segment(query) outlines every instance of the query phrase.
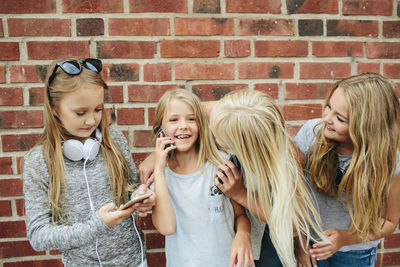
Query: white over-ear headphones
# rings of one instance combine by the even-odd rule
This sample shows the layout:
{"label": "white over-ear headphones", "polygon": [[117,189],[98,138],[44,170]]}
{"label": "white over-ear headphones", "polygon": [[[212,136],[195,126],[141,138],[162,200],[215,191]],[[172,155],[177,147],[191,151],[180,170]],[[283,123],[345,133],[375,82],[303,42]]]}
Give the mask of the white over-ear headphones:
{"label": "white over-ear headphones", "polygon": [[73,161],[80,161],[81,159],[85,159],[94,160],[97,155],[99,151],[102,140],[102,136],[100,130],[96,127],[95,134],[96,138],[88,138],[83,145],[79,140],[70,139],[64,142],[62,146],[64,156]]}

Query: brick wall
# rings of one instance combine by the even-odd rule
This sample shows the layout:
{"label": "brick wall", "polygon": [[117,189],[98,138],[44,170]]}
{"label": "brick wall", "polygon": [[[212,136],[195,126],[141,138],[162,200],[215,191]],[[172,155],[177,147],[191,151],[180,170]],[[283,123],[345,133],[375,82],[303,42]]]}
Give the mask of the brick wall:
{"label": "brick wall", "polygon": [[[35,144],[43,130],[43,81],[47,66],[53,59],[69,56],[80,57],[98,57],[104,61],[103,77],[111,87],[112,102],[107,104],[109,115],[126,134],[136,163],[140,162],[153,147],[149,136],[157,100],[166,90],[179,86],[193,91],[204,101],[214,100],[233,90],[246,89],[266,91],[283,106],[291,134],[294,135],[305,120],[321,117],[321,107],[326,91],[336,79],[368,71],[378,72],[389,78],[400,93],[400,0],[143,0],[0,0],[0,266],[60,266],[58,251],[34,252],[26,238],[20,162],[24,154]],[[139,222],[140,227],[146,232],[149,266],[163,266],[165,261],[163,252],[164,240],[153,228],[150,217]],[[383,266],[400,266],[400,232],[386,238],[379,251]]]}

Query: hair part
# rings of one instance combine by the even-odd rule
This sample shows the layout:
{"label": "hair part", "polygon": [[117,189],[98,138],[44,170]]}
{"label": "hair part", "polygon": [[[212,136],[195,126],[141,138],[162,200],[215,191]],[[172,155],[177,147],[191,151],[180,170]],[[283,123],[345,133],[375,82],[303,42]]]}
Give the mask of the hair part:
{"label": "hair part", "polygon": [[349,135],[354,147],[351,162],[338,187],[335,182],[336,172],[338,165],[338,158],[336,150],[338,143],[326,138],[323,132],[325,125],[321,122],[322,126],[316,134],[316,141],[309,151],[306,166],[310,173],[312,183],[321,192],[330,196],[336,196],[342,202],[342,194],[345,193],[347,207],[350,213],[352,233],[356,233],[364,242],[369,240],[369,235],[378,233],[382,228],[382,224],[379,219],[385,215],[390,182],[396,168],[398,151],[400,144],[400,110],[399,101],[390,83],[381,75],[373,73],[366,73],[341,80],[335,84],[327,98],[325,107],[329,101],[334,91],[338,88],[342,88],[348,109],[348,123]]}
{"label": "hair part", "polygon": [[284,266],[296,266],[296,261],[294,253],[293,228],[298,236],[305,235],[307,239],[311,237],[310,228],[314,229],[317,234],[323,239],[319,216],[306,186],[300,165],[296,158],[295,145],[286,131],[283,113],[280,108],[267,94],[257,91],[246,90],[233,93],[222,98],[212,111],[210,124],[215,137],[229,145],[230,150],[238,157],[246,174],[244,178],[247,188],[248,202],[250,206],[257,198],[260,206],[255,208],[259,208],[267,220],[270,227],[270,237]]}

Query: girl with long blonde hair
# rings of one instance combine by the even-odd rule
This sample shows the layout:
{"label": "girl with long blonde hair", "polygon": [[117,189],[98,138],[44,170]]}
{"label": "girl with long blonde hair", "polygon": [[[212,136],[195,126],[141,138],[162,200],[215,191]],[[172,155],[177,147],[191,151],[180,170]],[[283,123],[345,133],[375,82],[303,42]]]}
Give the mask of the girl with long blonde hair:
{"label": "girl with long blonde hair", "polygon": [[[141,244],[142,233],[134,230],[135,224],[131,214],[136,210],[143,212],[149,211],[156,201],[154,195],[141,203],[123,210],[116,208],[128,200],[128,191],[139,185],[139,177],[125,138],[121,131],[108,126],[104,109],[105,94],[108,89],[100,74],[103,65],[100,60],[92,58],[82,60],[73,58],[53,62],[49,67],[46,79],[44,102],[45,126],[43,135],[40,141],[24,158],[24,191],[27,231],[28,238],[33,248],[38,251],[59,249],[62,253],[62,261],[67,266],[118,265],[133,266],[146,265],[143,246]],[[144,192],[148,190],[146,186],[141,186],[140,191]]]}
{"label": "girl with long blonde hair", "polygon": [[[326,100],[322,119],[311,120],[304,125],[296,136],[295,141],[305,157],[306,176],[311,182],[325,231],[331,242],[330,244],[315,243],[310,251],[313,258],[318,260],[318,266],[374,266],[376,259],[376,252],[379,239],[393,232],[398,225],[400,213],[400,161],[399,157],[400,135],[400,107],[398,98],[389,82],[378,74],[367,73],[344,79],[336,83]],[[305,265],[309,265],[310,257],[303,254]]]}
{"label": "girl with long blonde hair", "polygon": [[[303,178],[301,166],[297,160],[295,145],[286,131],[284,118],[281,110],[268,95],[259,91],[247,91],[237,92],[227,95],[213,105],[210,117],[210,127],[218,144],[237,157],[244,172],[239,172],[229,160],[218,167],[225,172],[218,172],[215,181],[216,185],[227,196],[247,209],[252,228],[251,235],[254,255],[257,260],[262,253],[269,253],[261,250],[261,243],[267,222],[269,229],[269,235],[283,265],[288,266],[296,266],[296,260],[294,250],[294,236],[300,236],[310,238],[312,229],[322,238],[324,238],[319,226],[319,218]],[[243,184],[241,181],[243,173]]]}
{"label": "girl with long blonde hair", "polygon": [[152,213],[153,224],[161,234],[166,236],[165,250],[167,266],[213,266],[217,267],[224,266],[251,266],[253,261],[250,242],[250,224],[242,207],[226,198],[214,183],[217,167],[222,161],[222,155],[217,149],[208,126],[208,121],[200,101],[196,95],[186,89],[174,89],[166,92],[161,98],[157,107],[153,129],[153,133],[158,137],[153,155],[154,177],[154,190],[157,195],[156,203]]}

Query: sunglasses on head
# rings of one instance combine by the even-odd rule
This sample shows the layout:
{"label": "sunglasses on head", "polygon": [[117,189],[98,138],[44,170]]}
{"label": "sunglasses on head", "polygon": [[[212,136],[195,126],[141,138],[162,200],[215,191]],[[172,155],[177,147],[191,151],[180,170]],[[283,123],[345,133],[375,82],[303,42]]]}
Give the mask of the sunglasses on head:
{"label": "sunglasses on head", "polygon": [[78,60],[70,59],[58,62],[55,67],[50,77],[49,76],[48,85],[50,86],[56,74],[56,72],[59,66],[65,73],[66,73],[70,75],[77,75],[81,73],[82,71],[82,65],[86,68],[94,72],[99,73],[102,69],[102,64],[101,60],[93,58],[89,58],[82,60]]}

